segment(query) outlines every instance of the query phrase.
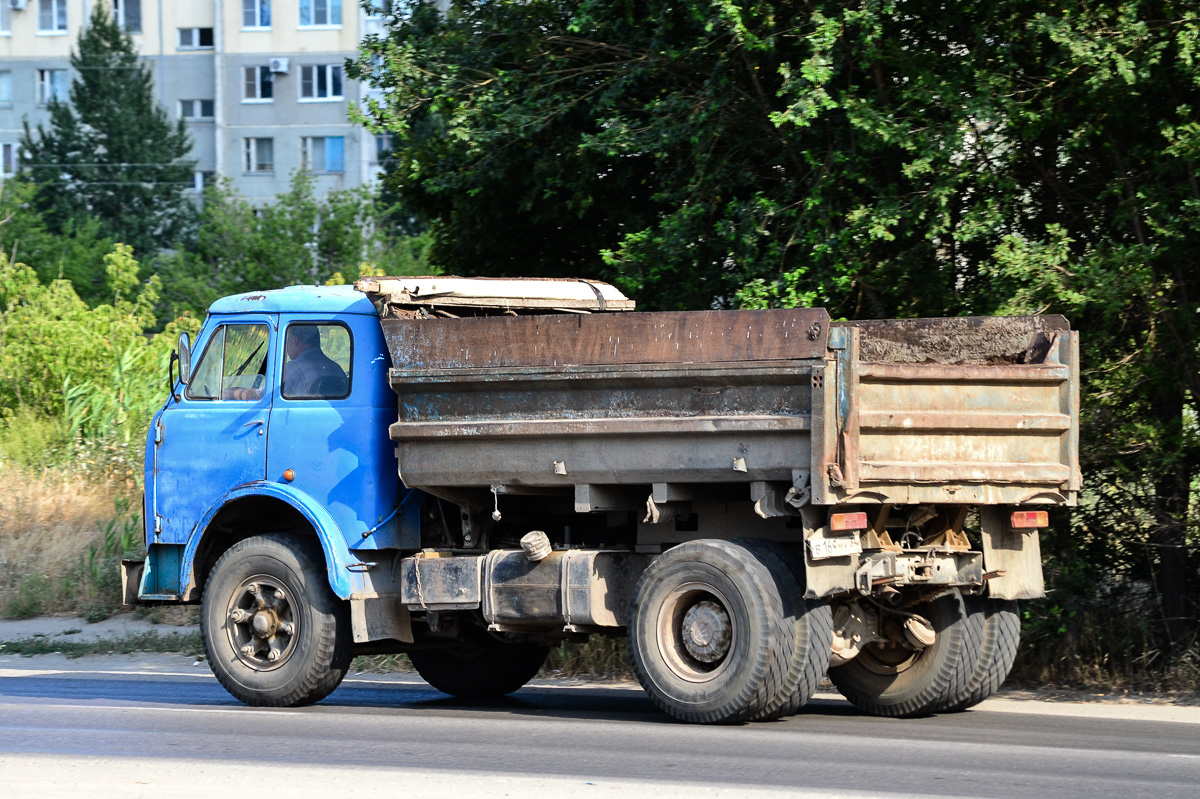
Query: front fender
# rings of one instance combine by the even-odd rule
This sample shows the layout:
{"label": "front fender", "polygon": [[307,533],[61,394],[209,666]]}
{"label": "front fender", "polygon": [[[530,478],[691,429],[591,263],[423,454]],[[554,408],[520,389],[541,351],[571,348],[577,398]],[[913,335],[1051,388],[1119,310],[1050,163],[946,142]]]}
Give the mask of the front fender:
{"label": "front fender", "polygon": [[187,586],[189,594],[195,590],[194,569],[196,555],[214,517],[231,502],[250,497],[269,497],[285,502],[301,514],[313,528],[321,544],[325,559],[329,585],[338,597],[348,599],[351,593],[349,564],[357,562],[358,558],[349,551],[339,526],[325,508],[303,492],[290,486],[268,481],[256,481],[239,486],[231,490],[214,503],[194,528],[185,549],[181,564],[180,585]]}

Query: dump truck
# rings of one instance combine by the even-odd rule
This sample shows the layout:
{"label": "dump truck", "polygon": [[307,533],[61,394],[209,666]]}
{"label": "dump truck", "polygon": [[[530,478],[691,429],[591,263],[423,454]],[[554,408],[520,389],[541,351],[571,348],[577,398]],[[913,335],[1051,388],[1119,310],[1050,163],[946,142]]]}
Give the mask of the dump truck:
{"label": "dump truck", "polygon": [[351,287],[299,287],[227,297],[213,304],[195,341],[181,335],[165,404],[152,420],[146,444],[145,560],[122,563],[127,602],[199,604],[207,661],[226,690],[251,706],[294,706],[320,701],[338,686],[355,654],[405,652],[420,675],[438,690],[472,701],[511,694],[540,672],[552,647],[598,635],[626,639],[634,673],[657,708],[684,722],[735,723],[779,718],[802,709],[826,675],[855,706],[872,715],[907,717],[963,710],[995,692],[1011,668],[1019,639],[1018,601],[1044,595],[1038,535],[1052,508],[1075,505],[1080,487],[1078,338],[1061,315],[833,322],[823,308],[644,312],[611,286],[590,280],[366,278]]}

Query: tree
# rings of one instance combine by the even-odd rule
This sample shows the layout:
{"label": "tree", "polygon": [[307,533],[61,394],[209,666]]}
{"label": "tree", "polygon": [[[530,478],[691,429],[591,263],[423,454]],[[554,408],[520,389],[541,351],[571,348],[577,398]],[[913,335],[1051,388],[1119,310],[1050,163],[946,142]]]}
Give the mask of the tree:
{"label": "tree", "polygon": [[995,2],[732,0],[533,0],[517,3],[459,0],[444,16],[430,3],[414,3],[382,39],[368,39],[353,72],[384,90],[360,115],[377,132],[393,132],[397,166],[388,183],[434,231],[433,261],[457,273],[603,276],[615,280],[647,309],[824,304],[836,318],[1008,312],[1064,312],[1085,335],[1084,454],[1089,500],[1052,548],[1063,573],[1084,571],[1117,583],[1145,579],[1156,589],[1162,642],[1178,648],[1195,629],[1200,599],[1193,486],[1200,474],[1199,398],[1200,190],[1195,161],[1200,148],[1200,25],[1192,3],[1163,0],[1065,0],[1051,8],[1035,0]]}
{"label": "tree", "polygon": [[111,19],[104,4],[95,4],[88,26],[81,33],[70,63],[76,73],[70,88],[70,104],[50,100],[50,124],[32,131],[27,121],[20,145],[25,153],[23,178],[37,184],[36,202],[52,232],[60,233],[85,226],[91,217],[99,221],[101,235],[131,245],[138,254],[152,254],[188,239],[194,219],[194,206],[187,190],[193,185],[194,162],[186,159],[192,146],[182,121],[172,123],[152,95],[153,76],[135,53],[130,37]]}
{"label": "tree", "polygon": [[289,190],[267,205],[254,205],[221,182],[208,188],[201,212],[196,251],[178,253],[158,265],[170,319],[185,311],[202,312],[213,300],[229,294],[278,288],[295,284],[322,284],[356,279],[361,273],[388,274],[427,274],[428,236],[405,236],[389,225],[390,211],[372,187],[330,191],[325,197],[316,196],[312,175],[302,172],[294,175]]}
{"label": "tree", "polygon": [[111,301],[112,295],[105,282],[102,258],[113,249],[113,242],[101,236],[99,221],[89,218],[78,226],[72,221],[62,235],[55,235],[48,230],[44,219],[34,204],[35,185],[10,180],[0,187],[0,250],[14,262],[24,262],[31,265],[42,283],[47,284],[57,279],[66,279],[72,283],[79,298],[90,306]]}

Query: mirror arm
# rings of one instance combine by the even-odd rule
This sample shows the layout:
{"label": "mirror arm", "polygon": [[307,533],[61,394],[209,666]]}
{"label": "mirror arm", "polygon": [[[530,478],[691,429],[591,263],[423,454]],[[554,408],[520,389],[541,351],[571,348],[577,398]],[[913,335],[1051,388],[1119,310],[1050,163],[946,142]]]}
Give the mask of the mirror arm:
{"label": "mirror arm", "polygon": [[179,360],[178,352],[173,350],[169,361],[168,374],[169,383],[168,388],[169,393],[176,402],[182,401],[180,395],[175,392],[175,387],[174,368],[175,362]]}

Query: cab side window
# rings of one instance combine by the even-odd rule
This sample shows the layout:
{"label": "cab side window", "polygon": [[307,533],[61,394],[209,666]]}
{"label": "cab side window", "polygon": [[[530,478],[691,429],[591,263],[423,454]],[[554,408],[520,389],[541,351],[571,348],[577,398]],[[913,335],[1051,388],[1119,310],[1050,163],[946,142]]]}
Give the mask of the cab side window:
{"label": "cab side window", "polygon": [[187,398],[210,400],[261,400],[265,389],[269,332],[266,324],[228,324],[220,327],[212,336],[199,363],[194,370],[186,392]]}
{"label": "cab side window", "polygon": [[282,383],[282,396],[287,399],[340,399],[350,395],[352,342],[349,330],[341,324],[293,323],[288,326],[285,339],[285,354]]}

